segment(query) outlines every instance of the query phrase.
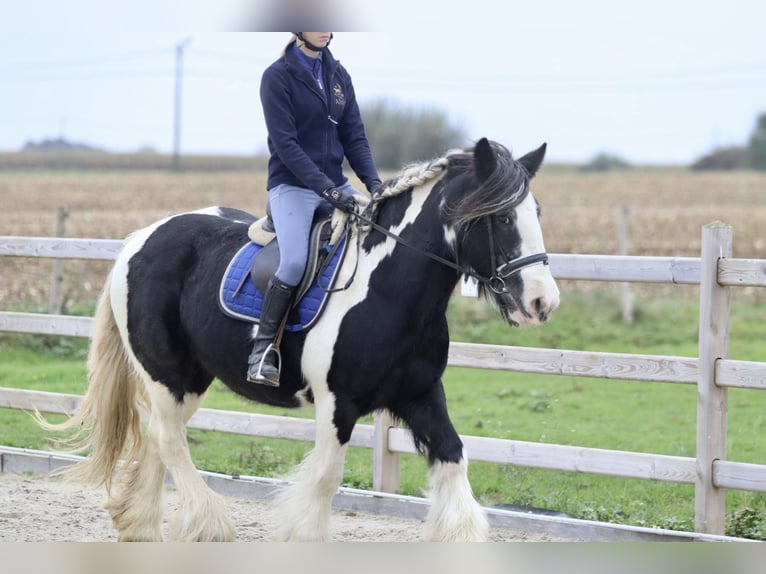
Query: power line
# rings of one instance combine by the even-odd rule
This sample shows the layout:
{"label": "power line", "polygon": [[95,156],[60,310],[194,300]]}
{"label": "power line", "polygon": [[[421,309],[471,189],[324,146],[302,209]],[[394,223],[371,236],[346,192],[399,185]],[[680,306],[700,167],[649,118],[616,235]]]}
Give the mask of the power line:
{"label": "power line", "polygon": [[195,58],[208,59],[233,63],[253,65],[263,66],[265,64],[269,64],[273,62],[275,58],[267,58],[245,53],[222,52],[196,49],[192,52]]}
{"label": "power line", "polygon": [[172,77],[173,73],[172,67],[158,69],[146,69],[117,71],[113,70],[100,72],[84,72],[73,74],[67,74],[38,76],[8,76],[4,75],[0,76],[0,83],[6,84],[19,83],[17,84],[30,83],[61,82],[70,81],[113,81],[142,79],[163,78]]}
{"label": "power line", "polygon": [[[354,77],[379,85],[389,83],[414,90],[493,91],[508,90],[541,93],[615,93],[646,90],[667,92],[700,89],[724,89],[761,87],[757,82],[766,81],[766,62],[758,61],[736,65],[635,71],[619,70],[578,73],[541,72],[517,74],[460,72],[455,70],[441,76],[434,76],[434,70],[425,71],[399,68],[359,68]],[[159,48],[73,60],[21,63],[0,68],[0,83],[55,81],[122,80],[169,77],[174,74],[169,61],[170,47]],[[260,81],[260,71],[274,59],[242,52],[224,52],[195,48],[187,55],[189,77],[214,80]],[[256,68],[258,70],[209,68],[203,64],[206,60]],[[168,66],[135,68],[123,64],[142,63],[160,58]]]}
{"label": "power line", "polygon": [[4,66],[0,67],[0,72],[4,73],[13,71],[34,72],[49,70],[66,69],[107,65],[122,62],[127,62],[159,57],[167,58],[169,53],[169,47],[146,50],[134,51],[101,56],[69,60],[36,61],[28,62],[17,62],[9,66]]}

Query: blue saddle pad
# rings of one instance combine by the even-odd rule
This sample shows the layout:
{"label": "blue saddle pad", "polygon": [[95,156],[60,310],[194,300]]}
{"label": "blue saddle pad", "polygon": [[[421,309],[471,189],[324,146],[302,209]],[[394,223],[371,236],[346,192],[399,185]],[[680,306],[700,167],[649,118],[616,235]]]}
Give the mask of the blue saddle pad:
{"label": "blue saddle pad", "polygon": [[[249,274],[254,259],[263,247],[249,241],[238,251],[229,264],[223,276],[219,292],[219,304],[224,313],[234,318],[257,323],[260,317],[263,300],[263,295],[256,287]],[[326,265],[314,279],[298,303],[290,312],[285,330],[293,332],[305,330],[314,324],[323,309],[329,290],[334,284],[336,275],[346,247],[346,242],[344,238]]]}

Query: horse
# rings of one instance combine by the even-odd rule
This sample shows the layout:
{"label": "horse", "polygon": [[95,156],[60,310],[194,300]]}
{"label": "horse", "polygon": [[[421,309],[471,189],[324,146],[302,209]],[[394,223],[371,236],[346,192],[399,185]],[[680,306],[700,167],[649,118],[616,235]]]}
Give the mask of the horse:
{"label": "horse", "polygon": [[410,430],[418,451],[427,458],[430,506],[424,527],[424,539],[436,541],[477,541],[489,538],[488,521],[468,482],[466,452],[448,414],[443,379],[449,348],[447,305],[461,277],[476,278],[480,292],[511,326],[544,324],[559,304],[559,291],[548,266],[540,220],[540,207],[529,185],[544,160],[546,144],[516,160],[504,145],[483,138],[467,148],[452,150],[433,160],[408,165],[376,191],[368,208],[349,218],[351,248],[339,267],[337,287],[328,299],[321,316],[308,331],[285,332],[281,344],[281,380],[278,388],[246,382],[247,360],[257,325],[227,316],[216,305],[218,286],[227,263],[248,239],[248,228],[257,218],[239,209],[216,207],[169,216],[129,235],[107,278],[95,312],[88,358],[88,389],[78,411],[62,424],[39,423],[48,429],[70,432],[62,440],[73,450],[90,454],[65,472],[71,478],[106,487],[106,506],[120,541],[162,541],[162,491],[167,470],[172,476],[181,502],[169,536],[181,541],[232,541],[236,534],[221,497],[206,485],[194,466],[187,443],[186,424],[202,403],[215,377],[244,398],[292,408],[314,404],[316,442],[275,500],[280,524],[272,539],[291,541],[329,541],[332,497],[341,484],[346,448],[358,418],[385,409]]}

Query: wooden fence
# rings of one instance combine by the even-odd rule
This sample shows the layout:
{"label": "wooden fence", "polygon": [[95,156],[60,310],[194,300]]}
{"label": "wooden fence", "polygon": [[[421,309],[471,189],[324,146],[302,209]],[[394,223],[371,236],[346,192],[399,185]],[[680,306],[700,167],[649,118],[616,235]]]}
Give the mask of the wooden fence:
{"label": "wooden fence", "polygon": [[[475,461],[691,484],[695,485],[695,531],[723,535],[725,527],[725,489],[735,489],[766,492],[766,465],[726,461],[727,409],[727,388],[734,387],[766,390],[766,363],[729,360],[730,288],[741,286],[766,287],[766,260],[732,259],[732,229],[716,222],[703,228],[701,257],[653,257],[550,254],[552,274],[559,280],[699,284],[700,290],[698,357],[589,352],[451,342],[449,357],[450,366],[535,373],[696,385],[698,390],[696,457],[685,457],[467,436],[462,436],[471,460]],[[351,438],[351,446],[373,448],[373,489],[384,492],[397,492],[399,477],[399,454],[416,452],[408,431],[395,427],[386,412],[376,417],[374,426],[358,424]],[[207,409],[200,409],[190,421],[189,427],[248,435],[306,441],[314,441],[314,421],[303,419]],[[90,239],[64,239],[0,236],[0,256],[94,259],[114,259],[122,246],[121,241]],[[24,313],[0,312],[0,331],[6,331],[88,337],[92,318]],[[23,409],[36,408],[44,412],[72,414],[79,404],[80,396],[0,388],[0,407]]]}

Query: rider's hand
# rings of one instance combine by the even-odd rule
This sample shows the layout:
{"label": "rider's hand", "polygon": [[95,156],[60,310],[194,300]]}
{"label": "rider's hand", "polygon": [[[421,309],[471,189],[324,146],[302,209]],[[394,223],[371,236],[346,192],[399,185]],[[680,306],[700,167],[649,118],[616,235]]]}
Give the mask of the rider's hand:
{"label": "rider's hand", "polygon": [[354,213],[356,210],[357,203],[354,197],[355,194],[346,190],[333,187],[326,190],[321,194],[323,198],[332,204],[335,208],[347,213]]}
{"label": "rider's hand", "polygon": [[373,198],[377,194],[382,187],[382,182],[378,178],[374,180],[370,181],[368,185],[366,186],[368,191]]}

